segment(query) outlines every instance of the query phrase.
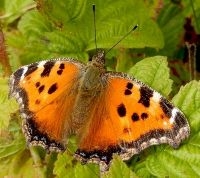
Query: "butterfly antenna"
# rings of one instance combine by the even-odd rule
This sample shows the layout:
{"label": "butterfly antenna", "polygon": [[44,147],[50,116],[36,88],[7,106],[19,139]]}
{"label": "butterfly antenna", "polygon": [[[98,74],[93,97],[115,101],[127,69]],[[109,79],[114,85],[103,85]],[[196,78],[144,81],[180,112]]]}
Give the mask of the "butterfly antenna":
{"label": "butterfly antenna", "polygon": [[137,29],[138,28],[138,24],[136,25],[126,34],[114,45],[107,51],[106,50],[105,55],[109,52],[116,46],[124,39],[131,33]]}
{"label": "butterfly antenna", "polygon": [[97,51],[97,46],[96,33],[96,10],[95,6],[96,8],[95,4],[92,5],[93,9],[93,13],[94,25],[94,31],[95,41],[96,53]]}

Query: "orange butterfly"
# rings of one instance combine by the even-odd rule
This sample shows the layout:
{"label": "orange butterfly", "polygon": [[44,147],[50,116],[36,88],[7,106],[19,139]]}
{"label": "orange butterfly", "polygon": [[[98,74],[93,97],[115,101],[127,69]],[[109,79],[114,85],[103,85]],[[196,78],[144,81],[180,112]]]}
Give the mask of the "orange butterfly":
{"label": "orange butterfly", "polygon": [[65,150],[65,144],[69,135],[76,134],[78,138],[78,149],[75,153],[75,157],[79,159],[84,163],[89,162],[99,163],[102,171],[108,170],[113,154],[119,154],[125,161],[149,146],[163,143],[167,143],[175,148],[178,147],[181,141],[189,136],[190,130],[188,123],[183,113],[157,92],[148,86],[132,77],[124,73],[112,72],[107,72],[105,68],[105,56],[103,52],[98,52],[93,58],[91,62],[86,65],[73,59],[68,58],[38,62],[22,67],[12,74],[10,81],[10,95],[16,98],[20,106],[20,111],[23,118],[23,131],[29,144],[32,145],[39,145],[51,151],[61,151]]}

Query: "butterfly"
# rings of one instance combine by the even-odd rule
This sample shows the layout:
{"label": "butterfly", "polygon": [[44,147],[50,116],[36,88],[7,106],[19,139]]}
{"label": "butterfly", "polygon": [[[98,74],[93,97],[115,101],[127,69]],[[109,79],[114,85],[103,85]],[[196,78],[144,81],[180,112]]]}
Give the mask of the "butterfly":
{"label": "butterfly", "polygon": [[103,51],[99,51],[93,57],[91,61],[86,65],[78,61],[71,58],[67,58],[43,61],[38,62],[21,67],[10,76],[10,96],[15,97],[19,104],[21,115],[23,119],[22,126],[27,142],[32,146],[39,145],[49,151],[65,151],[67,139],[71,135],[76,133],[78,140],[78,148],[75,153],[75,157],[84,163],[93,162],[99,164],[102,172],[108,170],[114,154],[120,155],[123,160],[129,159],[134,155],[139,153],[149,146],[166,143],[177,149],[181,141],[189,137],[190,129],[188,122],[183,113],[164,97],[150,87],[126,73],[114,72],[106,71],[105,64],[105,55]]}

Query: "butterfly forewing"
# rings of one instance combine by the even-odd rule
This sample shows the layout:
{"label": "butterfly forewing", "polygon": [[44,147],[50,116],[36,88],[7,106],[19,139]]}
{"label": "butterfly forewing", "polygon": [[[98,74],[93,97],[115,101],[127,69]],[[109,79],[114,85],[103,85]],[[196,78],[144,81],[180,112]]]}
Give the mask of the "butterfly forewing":
{"label": "butterfly forewing", "polygon": [[104,77],[107,79],[107,86],[103,89],[103,93],[101,96],[93,105],[95,109],[91,112],[90,119],[89,131],[85,133],[83,139],[81,140],[79,149],[76,153],[78,157],[85,161],[96,161],[103,162],[108,166],[114,152],[122,156],[122,159],[129,159],[131,156],[152,145],[163,143],[167,143],[174,147],[178,146],[182,140],[188,137],[190,132],[188,123],[183,113],[157,92],[141,82],[123,73],[111,73],[106,73]]}
{"label": "butterfly forewing", "polygon": [[[63,145],[63,140],[67,134],[67,133],[71,124],[70,117],[69,113],[72,113],[73,108],[73,104],[76,98],[76,94],[78,90],[79,81],[81,77],[83,71],[84,65],[78,62],[71,59],[61,59],[57,60],[42,61],[25,66],[17,70],[11,77],[10,82],[11,86],[10,91],[10,95],[16,97],[16,98],[20,105],[20,110],[23,118],[25,119],[23,123],[23,129],[28,140],[33,146],[38,144],[46,148],[51,148],[56,150],[56,145]],[[74,130],[71,127],[70,130]],[[63,132],[67,131],[66,133]]]}

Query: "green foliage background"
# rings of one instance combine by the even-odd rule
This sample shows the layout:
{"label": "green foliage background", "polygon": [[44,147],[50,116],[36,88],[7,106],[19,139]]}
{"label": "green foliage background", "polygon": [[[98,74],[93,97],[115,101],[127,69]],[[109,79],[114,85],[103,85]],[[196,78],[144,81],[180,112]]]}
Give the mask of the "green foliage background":
{"label": "green foliage background", "polygon": [[[173,150],[170,146],[166,145],[154,146],[133,157],[130,161],[124,163],[121,159],[116,156],[109,171],[104,177],[171,177],[200,177],[200,82],[196,80],[190,82],[187,69],[182,64],[177,54],[181,52],[181,48],[184,44],[182,38],[183,38],[185,18],[190,16],[193,20],[195,29],[199,33],[198,24],[200,21],[200,5],[197,0],[190,1],[154,0],[149,1],[127,0],[107,0],[103,1],[99,0],[7,0],[0,0],[0,14],[1,26],[5,36],[6,42],[6,47],[12,72],[22,65],[45,59],[64,57],[72,57],[85,62],[95,53],[94,32],[92,4],[96,4],[96,12],[97,42],[98,48],[109,49],[129,31],[136,23],[140,27],[125,39],[114,49],[109,52],[106,57],[107,69],[117,71],[127,72],[150,86],[165,96],[172,100],[172,102],[184,112],[191,126],[191,134],[189,139],[183,142],[179,149]],[[92,164],[82,165],[73,159],[72,153],[76,149],[75,138],[70,138],[69,147],[65,153],[61,154],[47,154],[43,149],[34,147],[34,148],[27,149],[24,137],[21,131],[21,120],[17,111],[18,106],[14,100],[8,100],[8,87],[7,83],[8,77],[4,75],[4,66],[0,66],[0,73],[0,173],[0,177],[6,176],[15,177],[69,177],[74,178],[99,177],[99,170],[97,165]],[[177,74],[171,73],[167,62],[175,68]],[[195,20],[193,11],[195,11],[196,20]],[[192,9],[191,1],[195,8]],[[185,84],[179,89],[179,88],[181,84]]]}

